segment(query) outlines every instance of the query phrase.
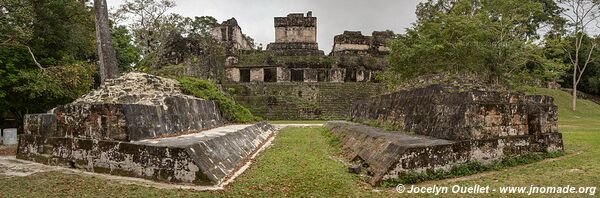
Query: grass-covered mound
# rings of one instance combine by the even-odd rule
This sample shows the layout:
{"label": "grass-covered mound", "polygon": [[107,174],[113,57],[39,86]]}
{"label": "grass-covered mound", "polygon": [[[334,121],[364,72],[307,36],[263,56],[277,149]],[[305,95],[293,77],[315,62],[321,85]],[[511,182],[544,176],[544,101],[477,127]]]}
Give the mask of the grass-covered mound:
{"label": "grass-covered mound", "polygon": [[256,117],[246,108],[242,106],[237,103],[231,98],[227,96],[222,92],[218,89],[216,85],[210,81],[206,80],[201,80],[196,78],[190,77],[180,77],[176,79],[181,83],[182,91],[186,94],[192,95],[196,97],[208,100],[213,100],[217,102],[220,109],[226,118],[231,121],[238,123],[247,123],[257,121],[261,118]]}

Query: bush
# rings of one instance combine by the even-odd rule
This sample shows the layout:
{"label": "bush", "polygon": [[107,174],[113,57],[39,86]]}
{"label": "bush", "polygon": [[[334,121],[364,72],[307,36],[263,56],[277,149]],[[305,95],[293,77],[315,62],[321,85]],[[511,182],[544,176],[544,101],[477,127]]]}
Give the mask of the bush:
{"label": "bush", "polygon": [[216,85],[210,81],[206,80],[201,80],[196,78],[190,77],[181,77],[176,79],[181,83],[183,92],[186,94],[192,95],[203,99],[216,101],[220,109],[226,118],[231,121],[238,123],[247,123],[257,121],[261,118],[256,117],[246,108],[238,104],[231,98],[227,96],[222,92],[218,89]]}

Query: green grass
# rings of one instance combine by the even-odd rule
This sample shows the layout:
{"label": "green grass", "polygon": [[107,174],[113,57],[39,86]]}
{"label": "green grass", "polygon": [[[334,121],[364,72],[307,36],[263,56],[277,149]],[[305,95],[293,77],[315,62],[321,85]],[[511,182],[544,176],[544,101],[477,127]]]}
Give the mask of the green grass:
{"label": "green grass", "polygon": [[274,124],[323,124],[327,121],[321,120],[286,120],[280,120],[276,121],[269,121],[269,123]]}
{"label": "green grass", "polygon": [[[280,131],[272,146],[259,156],[251,167],[224,191],[212,192],[198,192],[186,190],[159,189],[134,185],[125,185],[101,178],[52,172],[35,174],[27,177],[9,178],[0,178],[0,197],[58,197],[72,196],[131,197],[281,197],[388,197],[392,196],[415,197],[410,195],[396,193],[393,188],[373,188],[361,182],[360,178],[347,172],[346,166],[333,158],[340,152],[339,148],[331,145],[339,144],[334,138],[327,136],[323,128],[287,128]],[[541,89],[537,92],[554,96],[559,107],[560,129],[563,134],[565,145],[565,155],[558,158],[484,173],[455,179],[432,181],[416,184],[420,186],[450,186],[489,185],[493,187],[510,186],[596,186],[600,185],[600,106],[586,101],[580,101],[579,112],[575,113],[569,111],[570,98],[569,94],[558,91]],[[480,197],[486,195],[476,194],[468,195],[460,194],[447,194],[443,197]],[[505,196],[507,195],[493,194],[487,196]]]}
{"label": "green grass", "polygon": [[[581,100],[581,99],[577,101],[577,111],[573,112],[571,109],[572,102],[572,98],[570,94],[566,92],[556,90],[548,89],[538,89],[534,94],[546,95],[554,97],[555,103],[559,108],[559,122],[563,128],[569,128],[586,127],[589,129],[596,129],[596,131],[600,131],[600,105],[588,100]],[[586,126],[578,126],[582,124]]]}

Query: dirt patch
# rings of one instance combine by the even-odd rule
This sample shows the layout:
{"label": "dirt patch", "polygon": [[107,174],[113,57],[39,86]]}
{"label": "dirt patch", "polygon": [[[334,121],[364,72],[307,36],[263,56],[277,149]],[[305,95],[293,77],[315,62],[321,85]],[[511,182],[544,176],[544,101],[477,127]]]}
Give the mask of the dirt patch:
{"label": "dirt patch", "polygon": [[17,145],[10,146],[6,146],[2,145],[1,147],[0,145],[0,156],[12,156],[16,155],[17,151]]}

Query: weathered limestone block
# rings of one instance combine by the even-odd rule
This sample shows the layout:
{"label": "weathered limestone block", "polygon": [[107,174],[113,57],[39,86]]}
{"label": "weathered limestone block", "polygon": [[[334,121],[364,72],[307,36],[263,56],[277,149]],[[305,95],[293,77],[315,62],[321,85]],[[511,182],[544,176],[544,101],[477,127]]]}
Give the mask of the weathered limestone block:
{"label": "weathered limestone block", "polygon": [[348,122],[335,121],[326,123],[325,127],[331,130],[333,134],[341,140],[343,155],[351,164],[362,167],[360,173],[364,174],[367,182],[372,185],[377,185],[382,181],[399,177],[409,171],[422,172],[438,170],[449,170],[454,166],[471,161],[479,161],[485,165],[509,156],[516,156],[536,152],[548,152],[562,150],[562,137],[560,133],[552,133],[541,136],[529,135],[481,140],[446,140],[428,136],[414,135],[404,132],[395,132],[385,131],[380,128],[371,127]]}
{"label": "weathered limestone block", "polygon": [[312,83],[279,82],[277,83],[263,83],[225,84],[223,89],[236,90],[230,93],[234,99],[242,105],[248,108],[253,114],[269,120],[315,120],[338,119],[347,119],[353,102],[366,99],[372,96],[382,94],[385,90],[385,86],[373,83],[322,83],[324,82]]}
{"label": "weathered limestone block", "polygon": [[280,56],[320,56],[325,55],[323,51],[318,49],[318,43],[292,42],[288,42],[286,43],[271,43],[267,45],[267,51],[271,51]]}
{"label": "weathered limestone block", "polygon": [[227,121],[222,118],[215,102],[202,100],[174,97],[164,99],[164,104],[170,108],[165,109],[161,106],[136,104],[73,104],[57,107],[52,114],[33,114],[25,116],[25,134],[31,134],[58,137],[91,138],[105,140],[128,141],[152,138],[184,131],[202,130],[217,127],[222,125]]}
{"label": "weathered limestone block", "polygon": [[278,55],[285,56],[301,56],[320,55],[324,55],[323,51],[319,50],[317,42],[317,18],[312,16],[312,12],[308,12],[306,16],[301,13],[294,13],[290,14],[286,17],[275,17],[274,21],[275,27],[275,42],[267,45],[267,50],[273,52]]}
{"label": "weathered limestone block", "polygon": [[239,82],[240,80],[240,72],[239,68],[226,68],[226,72],[228,81],[233,82]]}
{"label": "weathered limestone block", "polygon": [[211,32],[211,35],[214,39],[223,43],[229,48],[239,50],[252,50],[250,43],[247,39],[242,32],[241,28],[238,24],[237,20],[235,18],[231,18],[213,29]]}
{"label": "weathered limestone block", "polygon": [[488,164],[506,157],[510,157],[533,153],[563,151],[562,137],[557,128],[557,108],[550,96],[526,96],[522,94],[463,88],[459,86],[438,84],[426,87],[379,96],[355,103],[351,111],[352,120],[357,122],[372,121],[386,125],[394,125],[402,130],[398,132],[386,132],[381,129],[345,122],[328,122],[325,127],[329,128],[342,142],[345,157],[355,165],[361,165],[369,183],[375,185],[381,181],[400,177],[408,171],[422,172],[440,170],[448,170],[457,165],[471,161],[477,161]]}
{"label": "weathered limestone block", "polygon": [[289,68],[279,67],[277,67],[277,82],[290,82],[291,78],[291,72]]}
{"label": "weathered limestone block", "polygon": [[58,107],[46,114],[26,115],[23,133],[16,158],[29,160],[51,165],[56,165],[102,173],[143,178],[166,182],[181,183],[190,183],[204,185],[218,185],[231,176],[273,135],[274,128],[265,122],[254,125],[236,125],[217,128],[229,122],[223,118],[216,103],[183,94],[177,81],[140,73],[128,73],[119,78],[106,81],[96,90],[82,97],[73,103]]}
{"label": "weathered limestone block", "polygon": [[335,69],[331,69],[330,74],[330,82],[344,82],[345,73],[345,69],[339,68],[333,68]]}
{"label": "weathered limestone block", "polygon": [[[552,98],[545,98],[546,103],[537,102],[519,94],[478,91],[460,91],[453,88],[440,85],[433,85],[428,87],[407,91],[402,91],[386,95],[375,97],[369,100],[356,103],[351,112],[352,119],[356,121],[374,120],[381,123],[391,123],[405,130],[410,131],[423,135],[452,140],[460,140],[483,139],[530,134],[530,121],[539,120],[538,125],[552,132],[556,132],[557,121],[556,106],[552,104]],[[538,119],[533,119],[535,115]]]}
{"label": "weathered limestone block", "polygon": [[389,49],[387,46],[387,41],[391,38],[393,38],[393,32],[381,31],[377,31],[373,32],[372,36],[365,36],[359,31],[344,31],[344,33],[334,37],[334,45],[332,51],[330,55],[336,56],[351,55],[365,55],[378,56],[385,55],[389,53]]}
{"label": "weathered limestone block", "polygon": [[314,69],[306,68],[308,69],[304,69],[304,82],[318,82],[318,70]]}
{"label": "weathered limestone block", "polygon": [[253,82],[263,82],[264,80],[264,69],[262,68],[252,68],[250,71],[250,81]]}
{"label": "weathered limestone block", "polygon": [[253,125],[236,125],[213,129],[208,131],[176,137],[171,137],[130,142],[126,142],[92,139],[53,137],[48,137],[29,134],[22,135],[17,158],[24,159],[46,164],[81,169],[92,172],[103,173],[124,176],[136,177],[171,183],[185,183],[201,185],[219,185],[238,170],[274,134],[275,128],[267,123],[263,122]]}
{"label": "weathered limestone block", "polygon": [[364,73],[367,73],[363,70],[360,70],[356,72],[356,78],[357,82],[364,82],[366,78],[366,74]]}

